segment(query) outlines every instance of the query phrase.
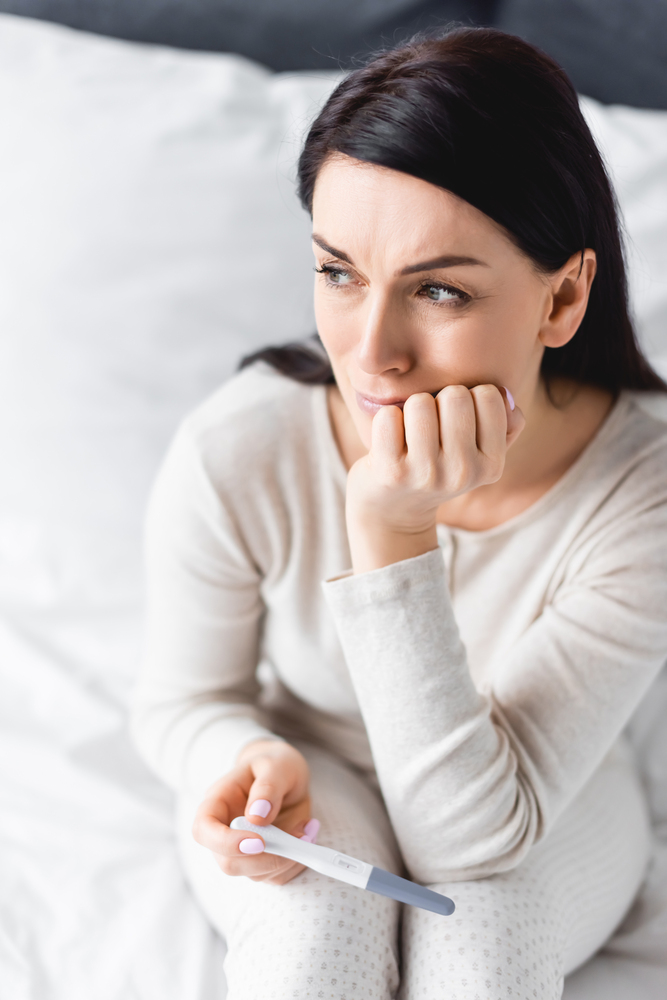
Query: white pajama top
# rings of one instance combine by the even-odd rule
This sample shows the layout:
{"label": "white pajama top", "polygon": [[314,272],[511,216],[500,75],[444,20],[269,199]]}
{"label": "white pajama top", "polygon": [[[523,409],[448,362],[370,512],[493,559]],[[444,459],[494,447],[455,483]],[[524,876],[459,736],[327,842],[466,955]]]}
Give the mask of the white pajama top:
{"label": "white pajama top", "polygon": [[149,503],[146,533],[148,607],[144,655],[133,697],[131,726],[135,743],[147,763],[174,790],[198,794],[233,767],[243,745],[260,738],[305,739],[324,747],[362,771],[383,796],[402,854],[414,878],[426,882],[475,878],[514,868],[541,837],[619,742],[623,729],[667,657],[667,425],[645,413],[632,393],[623,392],[593,440],[563,477],[531,507],[500,526],[477,532],[438,526],[439,549],[371,572],[353,576],[344,515],[346,473],[330,427],[325,386],[304,386],[258,364],[236,375],[183,422],[163,463]]}

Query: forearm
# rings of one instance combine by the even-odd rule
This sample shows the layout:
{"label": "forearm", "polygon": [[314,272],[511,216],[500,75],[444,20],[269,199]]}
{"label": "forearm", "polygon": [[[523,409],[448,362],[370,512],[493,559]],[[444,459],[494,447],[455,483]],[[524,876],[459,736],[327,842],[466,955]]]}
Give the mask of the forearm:
{"label": "forearm", "polygon": [[227,702],[211,696],[205,699],[179,696],[164,685],[144,682],[137,685],[133,694],[130,723],[133,740],[142,758],[165,783],[176,791],[188,790],[192,794],[200,796],[209,785],[235,766],[239,755],[251,742],[280,740],[269,729],[263,712],[254,704],[231,700]]}
{"label": "forearm", "polygon": [[491,702],[477,691],[472,681],[449,600],[440,550],[378,571],[325,584],[325,593],[335,618],[372,749],[380,786],[404,857],[413,875],[424,882],[467,877],[512,868],[529,848],[536,834],[537,811],[532,794],[517,775],[516,759],[507,734],[491,719]]}

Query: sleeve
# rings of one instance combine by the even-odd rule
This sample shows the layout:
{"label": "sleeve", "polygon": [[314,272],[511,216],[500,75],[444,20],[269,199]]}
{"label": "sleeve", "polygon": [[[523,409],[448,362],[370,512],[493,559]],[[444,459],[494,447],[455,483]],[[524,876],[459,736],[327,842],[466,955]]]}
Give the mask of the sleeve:
{"label": "sleeve", "polygon": [[241,748],[255,739],[276,739],[256,701],[260,688],[256,675],[263,604],[260,593],[261,577],[230,514],[213,485],[186,425],[176,436],[153,487],[146,518],[145,549],[147,604],[143,655],[131,701],[130,729],[135,745],[146,763],[173,789],[203,796],[207,787],[233,767]]}
{"label": "sleeve", "polygon": [[667,500],[629,512],[579,554],[578,566],[495,671],[493,688],[482,694],[473,684],[451,605],[442,553],[438,550],[364,574],[347,576],[322,584],[338,630],[370,742],[381,789],[404,859],[414,879],[427,883],[483,877],[515,867],[550,827],[606,756],[659,671],[667,653]]}

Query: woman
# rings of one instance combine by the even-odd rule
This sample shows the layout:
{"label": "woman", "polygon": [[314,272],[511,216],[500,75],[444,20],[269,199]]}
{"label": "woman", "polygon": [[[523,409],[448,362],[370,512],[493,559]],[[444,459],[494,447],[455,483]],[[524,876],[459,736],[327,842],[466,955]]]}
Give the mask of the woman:
{"label": "woman", "polygon": [[[564,72],[530,45],[494,30],[469,29],[413,41],[352,72],[334,92],[310,130],[299,165],[300,197],[313,217],[316,322],[326,356],[304,347],[262,351],[181,426],[155,486],[148,519],[149,612],[146,654],[135,698],[133,730],[143,757],[178,793],[181,852],[188,877],[207,915],[226,940],[229,1000],[305,997],[446,998],[560,998],[564,976],[597,952],[621,921],[642,882],[650,851],[650,829],[637,772],[621,732],[667,656],[667,429],[637,405],[640,391],[666,389],[637,348],[628,314],[624,268],[613,195],[598,153]],[[325,844],[430,886],[456,900],[456,913],[449,919],[353,888],[264,851],[262,837],[229,829],[240,815]]]}

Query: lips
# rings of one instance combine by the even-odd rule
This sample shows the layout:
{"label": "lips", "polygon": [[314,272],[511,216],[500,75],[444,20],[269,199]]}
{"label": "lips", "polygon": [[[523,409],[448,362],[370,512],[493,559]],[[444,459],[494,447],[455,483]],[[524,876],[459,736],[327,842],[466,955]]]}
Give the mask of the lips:
{"label": "lips", "polygon": [[[371,397],[365,396],[356,391],[357,406],[364,412],[373,415],[379,411],[382,407],[392,405],[398,406],[402,410],[405,402],[408,397],[396,398],[398,397],[381,400]],[[437,396],[437,392],[430,392],[433,397]]]}
{"label": "lips", "polygon": [[390,405],[395,405],[402,409],[407,397],[400,399],[395,399],[379,400],[364,396],[356,391],[356,396],[357,404],[362,411],[368,414],[373,415],[379,411],[382,407]]}

